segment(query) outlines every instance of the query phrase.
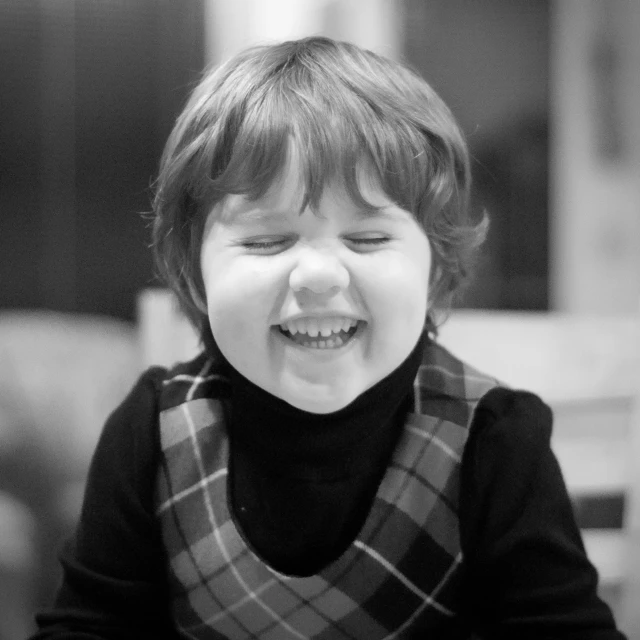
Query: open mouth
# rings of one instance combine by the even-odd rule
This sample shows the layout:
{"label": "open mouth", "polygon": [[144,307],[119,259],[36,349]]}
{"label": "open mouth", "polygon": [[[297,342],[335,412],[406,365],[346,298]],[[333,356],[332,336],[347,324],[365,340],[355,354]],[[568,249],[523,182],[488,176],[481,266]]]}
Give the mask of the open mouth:
{"label": "open mouth", "polygon": [[365,322],[352,319],[335,317],[319,319],[307,318],[278,325],[276,327],[280,334],[300,346],[313,349],[337,349],[347,344]]}

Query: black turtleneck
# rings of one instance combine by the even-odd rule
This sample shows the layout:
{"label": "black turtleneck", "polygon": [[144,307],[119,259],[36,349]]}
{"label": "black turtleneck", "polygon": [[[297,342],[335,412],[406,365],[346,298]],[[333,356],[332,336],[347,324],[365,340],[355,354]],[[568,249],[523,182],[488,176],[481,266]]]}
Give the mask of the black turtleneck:
{"label": "black turtleneck", "polygon": [[341,410],[327,414],[315,414],[298,409],[258,387],[234,370],[231,374],[233,414],[230,418],[231,452],[230,468],[232,509],[236,521],[248,544],[276,570],[291,575],[312,575],[338,557],[354,539],[364,522],[391,454],[400,435],[406,414],[410,407],[411,390],[421,359],[423,339],[400,366]]}

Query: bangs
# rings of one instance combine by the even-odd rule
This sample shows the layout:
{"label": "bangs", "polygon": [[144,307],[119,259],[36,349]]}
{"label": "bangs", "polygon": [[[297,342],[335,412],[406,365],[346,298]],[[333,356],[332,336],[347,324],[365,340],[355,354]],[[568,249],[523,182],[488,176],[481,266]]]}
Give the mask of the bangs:
{"label": "bangs", "polygon": [[432,208],[441,209],[453,194],[456,180],[452,149],[447,149],[442,137],[433,133],[433,123],[423,122],[413,103],[362,73],[351,77],[325,66],[304,61],[295,65],[290,62],[274,70],[246,94],[241,104],[236,103],[218,123],[222,134],[209,138],[210,149],[202,149],[202,170],[192,192],[196,199],[208,209],[227,194],[243,194],[249,199],[259,199],[284,173],[294,145],[304,192],[301,209],[316,208],[327,184],[338,184],[362,210],[376,210],[376,206],[364,198],[359,179],[363,171],[396,204],[419,218]]}

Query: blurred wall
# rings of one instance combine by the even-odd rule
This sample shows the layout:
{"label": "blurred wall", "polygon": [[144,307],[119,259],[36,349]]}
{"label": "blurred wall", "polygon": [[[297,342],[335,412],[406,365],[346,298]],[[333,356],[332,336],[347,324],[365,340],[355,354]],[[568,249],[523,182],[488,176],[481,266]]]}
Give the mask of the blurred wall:
{"label": "blurred wall", "polygon": [[554,4],[552,40],[552,92],[551,108],[552,126],[551,171],[552,183],[551,288],[554,307],[571,311],[604,313],[639,310],[640,302],[640,2],[625,0],[556,0]]}
{"label": "blurred wall", "polygon": [[473,179],[472,208],[477,218],[486,210],[491,220],[475,280],[458,304],[480,308],[544,310],[548,308],[548,237],[549,58],[550,0],[477,0],[404,0],[402,12],[404,52],[407,60],[430,82],[452,110],[467,137],[470,150]]}
{"label": "blurred wall", "polygon": [[148,225],[142,214],[150,210],[151,186],[166,137],[187,93],[203,66],[202,7],[200,0],[179,3],[144,0],[121,2],[98,0],[3,0],[0,4],[0,228],[0,308],[41,307],[65,311],[100,313],[133,319],[137,291],[153,282]]}
{"label": "blurred wall", "polygon": [[404,57],[426,75],[449,103],[469,137],[474,159],[477,208],[487,207],[494,220],[478,280],[464,302],[471,306],[504,308],[556,308],[586,311],[635,309],[640,290],[640,3],[624,0],[338,0],[193,0],[186,2],[79,0],[2,0],[0,14],[0,308],[42,307],[133,317],[136,292],[154,282],[146,223],[140,214],[148,209],[159,155],[174,118],[205,62],[215,63],[248,44],[316,33],[352,40],[392,57]]}
{"label": "blurred wall", "polygon": [[216,63],[233,55],[246,46],[319,34],[339,39],[346,39],[394,58],[400,50],[400,25],[398,9],[401,2],[396,0],[235,0],[231,3],[225,0],[205,0],[206,34],[205,37],[208,63]]}

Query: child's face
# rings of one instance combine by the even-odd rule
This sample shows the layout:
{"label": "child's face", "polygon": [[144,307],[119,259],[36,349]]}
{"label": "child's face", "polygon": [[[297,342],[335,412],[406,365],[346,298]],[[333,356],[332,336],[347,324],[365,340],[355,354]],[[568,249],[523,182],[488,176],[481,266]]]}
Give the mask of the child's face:
{"label": "child's face", "polygon": [[326,187],[317,211],[306,210],[300,215],[301,189],[294,154],[284,175],[261,199],[250,203],[241,195],[230,195],[214,207],[205,227],[200,257],[212,333],[222,353],[236,370],[260,387],[300,409],[317,413],[338,411],[398,367],[414,347],[422,331],[426,315],[431,253],[426,235],[410,213],[395,206],[380,189],[362,179],[362,193],[369,202],[385,205],[380,214],[363,214],[341,189]]}

